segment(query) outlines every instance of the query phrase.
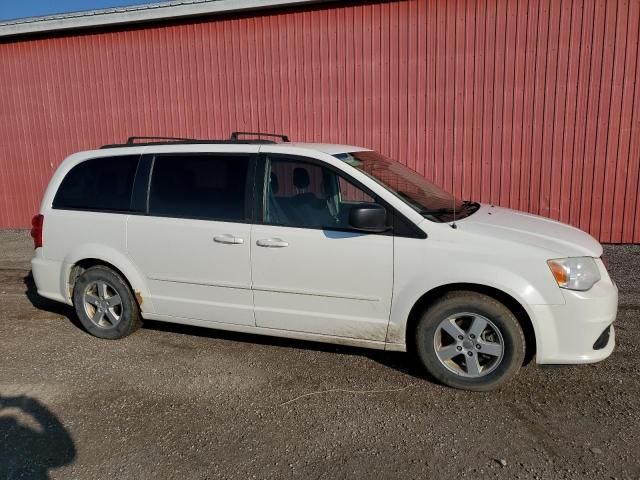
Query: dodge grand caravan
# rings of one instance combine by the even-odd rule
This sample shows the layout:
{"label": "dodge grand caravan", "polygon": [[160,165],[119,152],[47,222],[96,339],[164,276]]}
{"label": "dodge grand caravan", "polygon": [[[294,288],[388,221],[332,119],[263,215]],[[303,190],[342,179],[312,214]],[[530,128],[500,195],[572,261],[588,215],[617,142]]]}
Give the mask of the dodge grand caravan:
{"label": "dodge grand caravan", "polygon": [[431,375],[448,386],[473,390],[491,390],[515,375],[527,356],[542,364],[574,364],[601,361],[612,353],[615,342],[613,324],[617,309],[617,289],[603,265],[601,245],[587,233],[552,220],[491,205],[457,199],[408,168],[362,147],[330,144],[309,144],[242,139],[234,133],[230,140],[210,141],[133,137],[125,144],[73,154],[60,165],[48,186],[31,232],[36,246],[32,268],[39,295],[72,305],[86,330],[99,338],[118,339],[132,333],[147,319],[292,338],[411,352]]}

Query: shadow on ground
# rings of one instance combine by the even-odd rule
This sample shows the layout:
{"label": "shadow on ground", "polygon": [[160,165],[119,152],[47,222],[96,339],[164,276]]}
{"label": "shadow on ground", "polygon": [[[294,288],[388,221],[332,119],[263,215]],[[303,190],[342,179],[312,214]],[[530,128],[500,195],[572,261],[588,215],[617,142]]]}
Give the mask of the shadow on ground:
{"label": "shadow on ground", "polygon": [[365,357],[405,374],[424,380],[435,382],[418,364],[412,353],[394,352],[323,343],[294,339],[220,330],[149,320],[145,320],[143,328],[158,331],[194,336],[227,340],[231,341],[312,351],[339,353],[348,355]]}
{"label": "shadow on ground", "polygon": [[[199,337],[225,340],[255,344],[308,350],[313,351],[333,352],[356,356],[363,356],[371,359],[387,367],[419,379],[435,382],[419,365],[418,361],[413,353],[391,352],[301,340],[212,329],[200,327],[149,320],[145,320],[144,328],[152,330]],[[35,308],[66,317],[76,327],[85,331],[71,306],[44,298],[38,294],[31,271],[24,278],[24,284],[26,288],[25,295]]]}
{"label": "shadow on ground", "polygon": [[26,288],[25,295],[34,308],[66,317],[72,324],[81,329],[82,327],[78,320],[72,307],[66,304],[48,299],[43,297],[38,294],[36,286],[31,271],[22,279]]}
{"label": "shadow on ground", "polygon": [[49,470],[71,464],[77,455],[74,443],[69,433],[56,416],[36,399],[25,396],[0,396],[0,479],[31,479],[36,480],[49,479]]}

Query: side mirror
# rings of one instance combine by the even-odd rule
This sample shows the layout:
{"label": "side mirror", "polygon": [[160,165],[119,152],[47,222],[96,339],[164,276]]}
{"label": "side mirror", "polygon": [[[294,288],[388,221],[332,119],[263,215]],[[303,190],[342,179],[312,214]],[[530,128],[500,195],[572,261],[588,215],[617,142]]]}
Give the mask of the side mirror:
{"label": "side mirror", "polygon": [[387,214],[385,209],[381,205],[371,203],[369,204],[361,204],[352,207],[349,213],[349,223],[352,228],[360,231],[374,233],[381,233],[389,230],[386,220],[387,220]]}

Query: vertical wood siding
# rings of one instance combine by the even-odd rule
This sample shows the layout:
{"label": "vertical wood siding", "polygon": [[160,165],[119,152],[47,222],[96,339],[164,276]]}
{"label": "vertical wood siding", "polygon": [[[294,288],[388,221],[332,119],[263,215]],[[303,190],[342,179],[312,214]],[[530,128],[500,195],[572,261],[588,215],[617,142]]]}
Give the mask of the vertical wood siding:
{"label": "vertical wood siding", "polygon": [[285,132],[297,141],[337,142],[369,146],[397,159],[459,196],[533,212],[576,225],[605,242],[640,242],[640,55],[639,40],[640,0],[413,0],[405,1],[329,5],[308,9],[265,12],[252,16],[226,17],[188,23],[5,41],[0,44],[0,227],[24,227],[37,210],[44,188],[57,165],[72,152],[122,140],[133,134],[225,138],[231,130]]}

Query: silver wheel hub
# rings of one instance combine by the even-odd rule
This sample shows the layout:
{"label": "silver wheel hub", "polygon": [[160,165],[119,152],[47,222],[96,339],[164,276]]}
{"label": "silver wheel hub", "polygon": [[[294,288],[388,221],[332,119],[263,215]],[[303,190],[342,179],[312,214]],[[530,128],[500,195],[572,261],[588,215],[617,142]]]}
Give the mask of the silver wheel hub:
{"label": "silver wheel hub", "polygon": [[435,352],[440,363],[451,372],[464,377],[475,378],[487,375],[496,369],[502,361],[504,354],[504,342],[501,332],[491,320],[483,316],[473,313],[463,312],[449,317],[440,322],[435,332],[434,343]]}
{"label": "silver wheel hub", "polygon": [[122,304],[122,299],[113,286],[104,281],[96,281],[88,284],[83,293],[82,301],[85,312],[93,324],[101,328],[113,328],[120,322],[123,313]]}

